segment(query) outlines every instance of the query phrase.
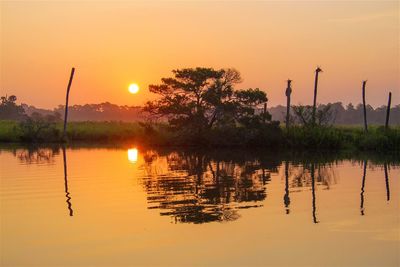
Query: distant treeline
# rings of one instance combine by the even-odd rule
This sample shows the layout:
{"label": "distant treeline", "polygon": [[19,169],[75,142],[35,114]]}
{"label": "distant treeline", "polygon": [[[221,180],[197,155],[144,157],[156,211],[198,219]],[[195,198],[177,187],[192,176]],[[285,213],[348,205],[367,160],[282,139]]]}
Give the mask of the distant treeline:
{"label": "distant treeline", "polygon": [[[146,114],[141,111],[142,108],[138,106],[121,106],[107,102],[98,104],[93,104],[77,105],[69,106],[68,115],[68,119],[71,121],[122,121],[127,122],[140,121],[146,118]],[[39,113],[43,115],[51,114],[55,113],[64,114],[65,107],[63,105],[59,105],[58,107],[53,110],[45,109],[40,109],[33,106],[29,106],[23,103],[22,106],[28,116],[35,112]]]}
{"label": "distant treeline", "polygon": [[[96,104],[74,105],[69,107],[69,121],[116,121],[131,122],[142,121],[148,118],[148,114],[139,106],[121,106],[107,102]],[[37,108],[26,104],[16,105],[17,98],[14,95],[9,97],[2,97],[2,102],[0,105],[0,119],[5,120],[18,120],[22,119],[24,115],[30,116],[34,113],[38,113],[44,116],[49,115],[55,115],[61,119],[64,112],[64,106],[60,105],[54,110]],[[363,122],[363,108],[361,103],[356,106],[350,103],[345,108],[341,102],[322,104],[318,106],[319,110],[330,104],[330,123],[337,125],[361,125]],[[386,106],[382,106],[374,109],[371,105],[367,105],[367,112],[368,124],[373,125],[383,125],[385,120],[386,112]],[[268,108],[268,112],[272,115],[272,120],[277,120],[284,124],[286,113],[286,107],[281,105],[274,107]],[[400,125],[400,105],[396,105],[391,108],[390,125]],[[296,117],[292,110],[292,118]]]}
{"label": "distant treeline", "polygon": [[[120,121],[129,122],[140,121],[146,118],[147,114],[143,112],[139,106],[120,106],[107,102],[98,104],[74,105],[69,107],[69,119],[72,121]],[[340,125],[361,125],[363,122],[362,104],[358,104],[356,107],[350,103],[345,108],[341,102],[337,102],[335,103],[330,103],[333,120],[333,124]],[[367,113],[368,123],[374,125],[383,125],[385,120],[386,112],[386,106],[382,106],[374,109],[371,105],[367,105]],[[53,110],[41,109],[23,104],[22,105],[27,115],[31,115],[34,111],[44,115],[55,113],[64,114],[64,106],[61,105]],[[268,108],[268,112],[272,115],[272,120],[277,120],[283,123],[285,121],[286,107],[281,105],[274,107]],[[395,105],[391,110],[390,125],[400,125],[400,105]],[[326,106],[323,103],[320,107]]]}

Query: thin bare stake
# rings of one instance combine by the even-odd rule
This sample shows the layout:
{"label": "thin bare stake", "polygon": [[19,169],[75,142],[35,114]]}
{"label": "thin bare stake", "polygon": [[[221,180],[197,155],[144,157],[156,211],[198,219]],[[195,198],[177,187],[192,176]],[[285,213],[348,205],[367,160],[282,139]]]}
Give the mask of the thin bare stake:
{"label": "thin bare stake", "polygon": [[285,93],[287,98],[287,106],[286,123],[286,129],[290,128],[289,127],[290,121],[290,103],[292,90],[291,88],[291,84],[292,80],[288,79],[287,82],[287,88]]}
{"label": "thin bare stake", "polygon": [[312,117],[312,122],[314,126],[316,121],[315,115],[316,113],[317,95],[318,79],[319,73],[323,70],[320,68],[318,66],[315,72],[315,77],[314,94],[313,102]]}
{"label": "thin bare stake", "polygon": [[68,110],[69,94],[72,82],[74,76],[75,68],[72,68],[69,81],[68,83],[66,95],[66,99],[65,112],[64,120],[63,137],[65,141],[67,137],[67,131],[66,133],[67,127]]}
{"label": "thin bare stake", "polygon": [[391,97],[392,95],[390,91],[389,94],[388,103],[387,107],[386,118],[385,125],[385,129],[388,129],[389,125],[390,112],[391,106]]}
{"label": "thin bare stake", "polygon": [[362,92],[363,108],[364,122],[364,126],[365,132],[368,132],[367,117],[366,108],[365,91],[366,84],[367,80],[363,81],[362,86]]}

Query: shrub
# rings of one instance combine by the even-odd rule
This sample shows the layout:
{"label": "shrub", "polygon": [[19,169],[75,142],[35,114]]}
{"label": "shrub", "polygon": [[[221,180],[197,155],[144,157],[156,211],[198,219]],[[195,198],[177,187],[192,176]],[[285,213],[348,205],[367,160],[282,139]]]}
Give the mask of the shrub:
{"label": "shrub", "polygon": [[21,141],[36,142],[54,142],[60,140],[60,131],[57,127],[57,122],[60,121],[60,116],[56,114],[57,115],[48,115],[44,116],[38,113],[33,113],[32,115],[27,117],[26,119],[19,123],[19,132]]}

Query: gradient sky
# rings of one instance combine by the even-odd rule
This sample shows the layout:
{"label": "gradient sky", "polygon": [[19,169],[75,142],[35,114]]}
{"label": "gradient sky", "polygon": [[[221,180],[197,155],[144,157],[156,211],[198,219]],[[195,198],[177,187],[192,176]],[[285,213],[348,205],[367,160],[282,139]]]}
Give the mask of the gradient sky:
{"label": "gradient sky", "polygon": [[[312,104],[312,98],[315,66],[320,65],[324,71],[320,77],[318,103],[341,101],[346,104],[350,102],[357,103],[361,102],[361,80],[367,79],[367,102],[375,107],[386,104],[389,90],[393,93],[392,103],[400,104],[400,44],[399,1],[284,1],[256,1],[85,1],[62,2],[58,1],[1,1],[0,6],[0,44],[0,95],[16,94],[20,102],[50,109],[65,102],[65,91],[71,67],[76,67],[76,74],[71,91],[70,104],[97,103],[107,101],[118,104],[139,105],[153,97],[147,90],[148,84],[158,84],[161,78],[171,75],[171,69],[200,66],[219,68],[234,67],[240,71],[244,81],[238,88],[259,87],[267,92],[270,106],[285,103],[285,86],[287,77],[293,80],[293,103]],[[141,88],[139,95],[128,94],[128,84],[137,82]]]}

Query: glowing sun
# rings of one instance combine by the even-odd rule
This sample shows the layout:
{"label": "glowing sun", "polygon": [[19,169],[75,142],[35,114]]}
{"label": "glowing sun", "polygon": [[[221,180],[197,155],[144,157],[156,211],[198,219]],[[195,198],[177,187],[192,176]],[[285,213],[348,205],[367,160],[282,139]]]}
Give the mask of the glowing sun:
{"label": "glowing sun", "polygon": [[134,84],[130,84],[128,89],[131,94],[135,94],[138,93],[139,89],[139,86],[137,84],[133,83]]}

